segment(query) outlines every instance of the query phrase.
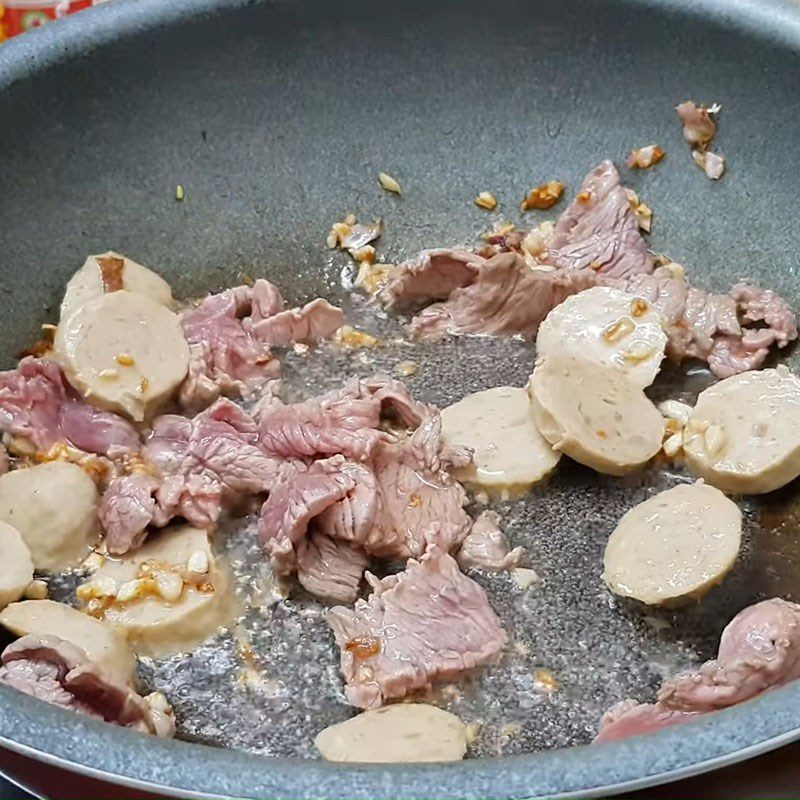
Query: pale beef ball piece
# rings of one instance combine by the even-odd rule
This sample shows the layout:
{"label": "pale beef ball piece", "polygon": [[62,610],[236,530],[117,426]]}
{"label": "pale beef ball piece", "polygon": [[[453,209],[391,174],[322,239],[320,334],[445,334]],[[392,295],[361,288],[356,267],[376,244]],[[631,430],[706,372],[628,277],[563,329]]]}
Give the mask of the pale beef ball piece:
{"label": "pale beef ball piece", "polygon": [[174,304],[170,285],[160,276],[146,267],[114,251],[109,251],[105,253],[89,256],[82,267],[73,276],[67,284],[60,312],[62,322],[91,300],[111,292],[123,290],[143,295],[160,305],[171,308]]}
{"label": "pale beef ball piece", "polygon": [[558,451],[599,472],[619,476],[641,467],[660,451],[665,422],[658,410],[638,386],[630,382],[618,371],[570,356],[548,356],[535,367],[529,386],[535,421],[544,438]]}
{"label": "pale beef ball piece", "polygon": [[123,414],[135,421],[142,421],[152,415],[174,395],[188,371],[189,349],[177,315],[143,295],[125,291],[117,291],[91,300],[60,324],[55,337],[55,351],[69,381],[94,406]]}
{"label": "pale beef ball piece", "polygon": [[617,289],[606,287],[593,287],[569,297],[549,312],[539,329],[536,340],[537,356],[542,357],[553,355],[573,356],[622,371],[637,386],[644,388],[654,381],[665,353],[667,338],[659,312],[647,301]]}
{"label": "pale beef ball piece", "polygon": [[54,461],[27,468],[18,469],[0,476],[0,519],[18,530],[29,548],[36,570],[55,572],[76,566],[89,554],[90,549],[98,540],[99,528],[97,509],[99,498],[95,483],[79,466],[66,462]]}
{"label": "pale beef ball piece", "polygon": [[473,464],[454,472],[455,477],[464,482],[492,490],[507,489],[526,489],[546,477],[555,467],[561,457],[542,436],[535,424],[529,396],[525,388],[497,387],[469,395],[441,412],[443,438],[448,444],[463,445],[474,449]]}
{"label": "pale beef ball piece", "polygon": [[156,657],[192,649],[233,621],[238,608],[233,593],[233,581],[228,567],[214,555],[206,531],[188,526],[166,528],[150,537],[142,547],[120,558],[107,559],[77,591],[79,599],[86,603],[86,609],[122,633],[138,654]]}
{"label": "pale beef ball piece", "polygon": [[693,472],[721,490],[734,494],[761,494],[780,488],[800,475],[800,379],[782,366],[775,369],[748,372],[725,379],[707,389],[700,394],[692,414],[684,429],[683,447],[688,465]]}
{"label": "pale beef ball piece", "polygon": [[648,605],[676,606],[702,597],[711,587],[720,582],[733,566],[739,552],[742,528],[742,518],[739,508],[720,491],[700,481],[689,485],[681,485],[660,493],[634,507],[624,515],[607,543],[604,559],[604,580],[615,594],[636,599]]}
{"label": "pale beef ball piece", "polygon": [[0,609],[20,599],[33,578],[34,566],[30,552],[21,535],[14,527],[0,521]]}
{"label": "pale beef ball piece", "polygon": [[436,707],[424,704],[402,703],[366,711],[344,722],[330,726],[319,733],[315,740],[316,747],[326,760],[339,762],[382,763],[401,763],[457,761],[463,759],[467,748],[466,726],[457,716]]}
{"label": "pale beef ball piece", "polygon": [[90,617],[70,606],[49,600],[28,600],[11,604],[0,613],[0,624],[18,636],[32,635],[41,636],[55,636],[83,649],[91,661],[108,671],[117,681],[131,686],[135,685],[136,664],[133,652],[123,637],[109,626]]}

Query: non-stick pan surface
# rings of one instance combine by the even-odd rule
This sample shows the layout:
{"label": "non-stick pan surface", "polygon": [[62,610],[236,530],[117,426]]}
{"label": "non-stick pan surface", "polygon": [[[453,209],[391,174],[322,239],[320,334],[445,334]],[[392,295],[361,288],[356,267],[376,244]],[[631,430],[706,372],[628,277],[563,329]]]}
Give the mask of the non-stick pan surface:
{"label": "non-stick pan surface", "polygon": [[[321,294],[343,302],[362,326],[400,331],[350,299],[341,284],[347,265],[323,247],[329,224],[348,212],[385,218],[382,256],[393,261],[427,246],[473,242],[493,219],[517,218],[517,202],[532,185],[555,177],[572,186],[605,156],[621,162],[629,148],[659,142],[668,154],[657,168],[625,178],[656,209],[651,246],[686,265],[694,283],[717,290],[746,275],[800,303],[795,195],[800,162],[795,133],[800,114],[800,14],[789,4],[770,2],[523,1],[399,2],[178,0],[114,3],[4,45],[0,52],[0,220],[2,350],[6,360],[36,337],[39,324],[53,320],[64,282],[87,254],[112,247],[160,270],[184,297],[236,283],[240,273],[269,276],[295,301]],[[613,484],[567,465],[547,487],[503,511],[513,542],[526,544],[543,586],[523,599],[503,576],[484,580],[517,648],[450,702],[456,712],[487,722],[475,752],[486,757],[451,766],[343,767],[289,757],[309,754],[314,730],[349,713],[342,704],[331,641],[319,613],[301,603],[244,622],[245,635],[282,690],[241,694],[234,639],[220,639],[189,657],[144,665],[143,680],[170,693],[191,743],[146,739],[55,710],[8,691],[0,693],[0,736],[8,746],[127,783],[140,782],[183,795],[331,797],[516,797],[592,794],[669,779],[743,758],[796,737],[800,687],[792,686],[689,726],[613,745],[563,747],[588,742],[603,707],[630,694],[645,699],[665,673],[710,656],[723,625],[742,607],[768,595],[799,599],[800,533],[793,488],[745,507],[746,545],[739,565],[724,586],[695,609],[648,617],[634,607],[611,603],[598,578],[603,544],[618,515],[654,489],[683,479],[679,473],[652,472]],[[425,399],[443,404],[481,386],[526,380],[534,350],[520,343],[473,340],[410,351],[423,368],[411,387]],[[672,106],[688,98],[724,106],[718,147],[728,158],[729,174],[711,184],[692,163]],[[287,359],[289,389],[309,392],[398,362],[401,350],[386,348],[362,360],[324,350],[307,362]],[[706,376],[684,373],[664,377],[654,392],[693,394]],[[530,679],[536,666],[554,670],[563,688],[550,697],[537,692]],[[374,179],[378,171],[390,172],[405,184],[403,199],[382,192]],[[470,202],[484,188],[501,197],[501,211],[489,216]],[[240,534],[232,546],[246,568],[254,553]],[[186,187],[186,201],[175,202],[176,184]]]}

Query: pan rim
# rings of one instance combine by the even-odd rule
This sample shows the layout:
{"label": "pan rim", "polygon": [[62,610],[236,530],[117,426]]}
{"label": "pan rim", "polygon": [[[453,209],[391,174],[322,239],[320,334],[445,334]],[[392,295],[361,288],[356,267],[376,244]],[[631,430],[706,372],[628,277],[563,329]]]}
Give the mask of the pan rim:
{"label": "pan rim", "polygon": [[[448,797],[595,797],[675,781],[732,764],[800,739],[796,711],[800,706],[800,682],[709,717],[627,741],[442,765],[341,765],[298,759],[275,759],[188,742],[153,739],[57,709],[0,686],[0,746],[75,773],[125,786],[177,797],[256,797],[273,796],[351,798],[432,797],[431,786],[442,787]],[[0,92],[32,74],[114,40],[154,27],[254,4],[250,0],[139,0],[135,3],[110,2],[77,18],[65,19],[7,43],[0,53]],[[800,7],[786,0],[620,0],[638,6],[677,9],[686,16],[713,17],[720,28],[739,29],[800,52]],[[287,2],[291,0],[254,0],[260,2]]]}
{"label": "pan rim", "polygon": [[[476,797],[543,799],[594,798],[666,784],[720,769],[800,740],[800,727],[792,721],[800,704],[800,681],[741,704],[684,724],[634,738],[521,755],[470,760],[449,764],[349,765],[310,759],[275,759],[194,742],[157,738],[83,717],[0,685],[0,747],[81,776],[170,797],[215,799],[276,797],[384,800],[440,797],[470,799]],[[109,756],[117,762],[111,769],[97,762]],[[445,795],[432,794],[429,786],[448,787]],[[642,775],[641,764],[653,766],[648,774]],[[204,775],[204,788],[198,788],[198,775]],[[48,730],[47,742],[41,740],[41,730]]]}

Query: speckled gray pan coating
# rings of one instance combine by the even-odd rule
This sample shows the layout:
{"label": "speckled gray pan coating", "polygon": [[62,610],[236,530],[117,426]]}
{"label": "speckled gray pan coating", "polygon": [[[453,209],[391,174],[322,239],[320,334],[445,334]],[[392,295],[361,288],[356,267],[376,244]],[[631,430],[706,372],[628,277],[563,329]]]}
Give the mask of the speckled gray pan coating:
{"label": "speckled gray pan coating", "polygon": [[[64,283],[88,253],[115,248],[163,272],[181,296],[235,284],[239,273],[273,278],[293,301],[321,294],[350,303],[340,283],[347,262],[323,249],[328,226],[347,212],[386,219],[381,255],[394,261],[424,246],[471,242],[493,219],[518,219],[517,202],[532,185],[554,177],[574,185],[602,157],[623,158],[629,148],[659,142],[668,155],[655,169],[625,176],[656,212],[652,245],[686,265],[696,283],[721,290],[739,276],[752,276],[798,302],[797,177],[800,173],[800,16],[789,2],[574,0],[558,2],[455,0],[237,2],[233,0],[139,0],[108,5],[0,47],[0,305],[5,363],[35,336],[40,323],[54,320]],[[744,552],[732,575],[697,608],[654,614],[612,598],[600,582],[602,550],[615,521],[631,504],[687,476],[656,470],[612,483],[565,461],[551,480],[523,501],[497,504],[511,540],[526,547],[541,581],[523,593],[505,576],[480,577],[514,642],[501,664],[434,698],[466,719],[484,723],[468,760],[453,766],[345,767],[307,760],[316,729],[347,716],[330,636],[318,605],[299,595],[283,606],[251,609],[238,627],[189,655],[142,664],[142,680],[167,691],[178,711],[182,735],[198,743],[156,741],[81,719],[5,690],[0,693],[0,739],[9,746],[127,783],[157,784],[163,793],[252,797],[523,797],[591,794],[671,778],[744,757],[797,736],[800,687],[793,686],[680,729],[613,745],[584,748],[604,707],[627,695],[647,700],[663,674],[710,656],[722,627],[739,609],[763,596],[800,597],[800,524],[793,487],[744,506]],[[471,340],[413,349],[398,343],[360,355],[323,349],[311,357],[286,359],[287,392],[299,395],[337,384],[343,374],[365,374],[413,358],[422,368],[409,383],[421,397],[443,405],[485,385],[525,382],[534,350],[518,342]],[[685,98],[723,104],[718,147],[728,158],[729,172],[720,183],[709,183],[691,161],[672,107]],[[261,572],[251,528],[239,526],[218,537],[236,563],[241,597],[252,597]],[[708,380],[704,372],[663,374],[652,396],[691,396]],[[357,301],[347,308],[359,325],[391,339],[402,329]],[[382,193],[374,177],[381,169],[401,180],[403,198]],[[550,696],[533,680],[536,667],[553,670],[562,688]],[[470,202],[481,189],[495,192],[502,207],[490,215]],[[184,203],[174,201],[177,183],[187,189]],[[57,590],[67,598],[73,581],[63,580]]]}

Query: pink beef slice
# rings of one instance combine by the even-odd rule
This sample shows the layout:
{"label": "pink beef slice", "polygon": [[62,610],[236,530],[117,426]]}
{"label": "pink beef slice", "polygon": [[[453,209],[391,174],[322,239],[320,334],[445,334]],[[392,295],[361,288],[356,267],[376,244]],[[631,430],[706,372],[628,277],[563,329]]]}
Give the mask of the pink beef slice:
{"label": "pink beef slice", "polygon": [[259,540],[269,555],[274,569],[280,574],[290,574],[297,569],[297,552],[304,543],[312,520],[326,509],[355,490],[360,472],[367,470],[363,466],[346,460],[343,456],[338,455],[328,459],[315,461],[309,467],[301,463],[295,465],[287,464],[281,470],[279,476],[261,510],[258,526]]}
{"label": "pink beef slice", "polygon": [[477,567],[491,571],[506,571],[518,566],[525,552],[521,546],[512,550],[506,537],[500,527],[500,518],[496,512],[486,510],[480,514],[473,524],[471,530],[464,540],[457,555],[457,560],[461,568]]}
{"label": "pink beef slice", "polygon": [[159,486],[159,481],[149,474],[140,474],[114,478],[111,482],[103,496],[99,511],[99,517],[105,532],[105,540],[108,551],[113,554],[122,554],[141,546],[147,535],[147,528],[153,522],[157,512],[155,494]]}
{"label": "pink beef slice", "polygon": [[242,498],[267,492],[276,480],[282,462],[260,449],[258,442],[258,427],[252,417],[229,400],[220,399],[211,407],[192,419],[174,415],[164,415],[154,420],[152,434],[145,444],[142,453],[149,474],[121,476],[112,481],[101,502],[100,515],[111,553],[121,554],[145,541],[147,524],[162,527],[177,516],[198,527],[207,528],[215,524],[223,508],[233,505]]}
{"label": "pink beef slice", "polygon": [[446,550],[458,546],[466,535],[472,523],[464,508],[469,500],[463,487],[449,475],[449,468],[469,463],[470,453],[445,447],[441,440],[441,418],[436,414],[425,419],[408,439],[380,445],[370,464],[362,466],[354,486],[341,499],[327,507],[315,520],[315,526],[330,537],[359,543],[371,556],[393,560],[419,557],[428,549],[431,532],[435,529],[437,542]]}
{"label": "pink beef slice", "polygon": [[389,700],[402,698],[415,691],[427,689],[436,681],[456,679],[464,672],[494,662],[506,643],[507,638],[481,587],[460,571],[455,560],[438,548],[434,548],[419,561],[410,560],[404,572],[379,580],[367,573],[373,592],[367,600],[358,600],[354,608],[336,607],[329,612],[328,618],[341,653],[341,669],[346,681],[346,695],[350,703],[361,708],[375,708]]}
{"label": "pink beef slice", "polygon": [[154,714],[143,697],[124,684],[118,684],[98,666],[91,661],[82,649],[55,636],[29,636],[21,638],[7,647],[2,653],[0,671],[0,682],[46,702],[118,725],[161,736],[174,736],[174,726],[170,715]]}
{"label": "pink beef slice", "polygon": [[727,625],[722,634],[717,658],[705,663],[698,669],[684,672],[664,682],[655,704],[642,705],[630,700],[617,705],[604,715],[596,741],[605,741],[652,731],[749,700],[764,692],[781,686],[800,677],[800,605],[774,597],[744,609]]}
{"label": "pink beef slice", "polygon": [[423,251],[415,258],[398,265],[396,276],[382,289],[378,296],[380,301],[387,306],[410,306],[424,304],[439,300],[446,300],[455,289],[462,288],[472,283],[485,263],[485,259],[467,250],[441,248]]}
{"label": "pink beef slice", "polygon": [[428,546],[430,533],[435,527],[437,541],[448,549],[459,545],[471,527],[471,521],[464,508],[469,500],[462,486],[448,475],[449,467],[468,464],[469,453],[444,447],[441,438],[441,419],[436,414],[423,420],[415,432],[405,439],[382,443],[368,462],[357,462],[338,455],[315,461],[309,467],[299,463],[283,469],[262,509],[259,522],[260,541],[270,556],[273,567],[280,575],[296,571],[298,552],[310,532],[317,531],[334,540],[354,543],[371,556],[397,560],[421,556]]}
{"label": "pink beef slice", "polygon": [[197,307],[183,312],[181,319],[190,352],[189,372],[181,388],[179,400],[183,408],[192,412],[205,408],[222,395],[238,397],[255,390],[265,382],[275,378],[279,371],[279,362],[273,357],[267,344],[257,339],[245,324],[245,319],[254,315],[258,320],[283,311],[284,303],[276,287],[264,280],[258,280],[254,287],[240,286],[208,297]]}
{"label": "pink beef slice", "polygon": [[531,269],[519,253],[501,253],[489,259],[479,271],[475,280],[465,287],[455,289],[444,302],[433,304],[422,310],[411,322],[409,330],[413,338],[422,339],[437,338],[448,334],[519,335],[528,338],[534,338],[542,321],[553,308],[569,296],[596,284],[596,274],[591,271],[543,270]]}
{"label": "pink beef slice", "polygon": [[542,263],[564,270],[589,270],[611,277],[623,278],[638,274],[654,272],[654,261],[641,235],[637,219],[621,182],[620,175],[611,161],[606,160],[588,174],[581,185],[578,195],[558,220],[553,231],[545,242],[546,251],[541,258]]}
{"label": "pink beef slice", "polygon": [[182,324],[190,349],[189,373],[181,389],[179,401],[184,409],[194,413],[209,405],[221,395],[237,397],[252,393],[278,375],[280,364],[270,351],[270,346],[283,346],[298,342],[315,343],[332,335],[343,323],[343,312],[322,299],[315,300],[303,307],[287,310],[278,289],[268,281],[259,278],[252,287],[240,286],[208,297],[196,308],[185,311],[182,316]]}
{"label": "pink beef slice", "polygon": [[691,357],[706,361],[715,376],[722,378],[760,367],[764,362],[771,346],[784,347],[797,338],[797,327],[795,314],[786,301],[771,290],[764,290],[745,282],[738,283],[726,294],[712,294],[690,286],[683,278],[675,277],[666,266],[649,275],[638,275],[625,280],[599,278],[603,284],[617,287],[648,300],[659,310],[667,326],[668,336],[667,356],[677,364]]}
{"label": "pink beef slice", "polygon": [[369,561],[362,548],[349,542],[336,540],[315,531],[303,541],[298,551],[298,580],[305,589],[316,597],[327,601],[349,605],[355,602],[359,592],[363,575]]}
{"label": "pink beef slice", "polygon": [[702,665],[699,670],[681,674],[667,681],[658,694],[659,703],[673,709],[688,711],[710,711],[734,705],[800,677],[800,605],[774,598],[751,606],[741,612],[727,625],[722,634],[717,658]]}
{"label": "pink beef slice", "polygon": [[[441,418],[437,415],[425,421],[406,442],[383,446],[379,449],[373,462],[380,498],[380,512],[371,535],[364,546],[373,556],[390,559],[419,558],[428,547],[428,533],[435,526],[438,530],[438,542],[447,550],[459,546],[470,529],[472,522],[464,509],[468,502],[468,498],[462,486],[449,475],[449,467],[463,465],[463,453],[450,451],[441,443]],[[456,463],[451,462],[455,455]]]}
{"label": "pink beef slice", "polygon": [[278,457],[308,458],[340,454],[353,459],[363,461],[371,457],[379,443],[394,440],[391,435],[379,429],[382,419],[394,418],[407,427],[415,427],[431,412],[428,407],[414,400],[403,383],[384,376],[377,376],[368,380],[350,379],[344,387],[300,403],[286,405],[270,403],[259,415],[261,448]]}
{"label": "pink beef slice", "polygon": [[21,361],[17,369],[0,373],[0,431],[27,440],[39,451],[46,451],[59,442],[64,442],[84,451],[114,458],[137,452],[140,446],[139,437],[134,427],[123,418],[113,413],[99,410],[90,405],[70,387],[60,367],[53,362],[45,359],[27,358]]}
{"label": "pink beef slice", "polygon": [[657,704],[641,704],[631,700],[624,700],[614,706],[606,712],[601,719],[599,732],[593,742],[598,743],[612,741],[650,733],[704,716],[700,713],[679,711],[663,707]]}
{"label": "pink beef slice", "polygon": [[274,346],[285,346],[298,342],[313,344],[330,337],[342,326],[344,319],[342,310],[323,299],[318,298],[300,308],[286,310],[261,320],[252,322],[251,328],[253,336],[259,340]]}

